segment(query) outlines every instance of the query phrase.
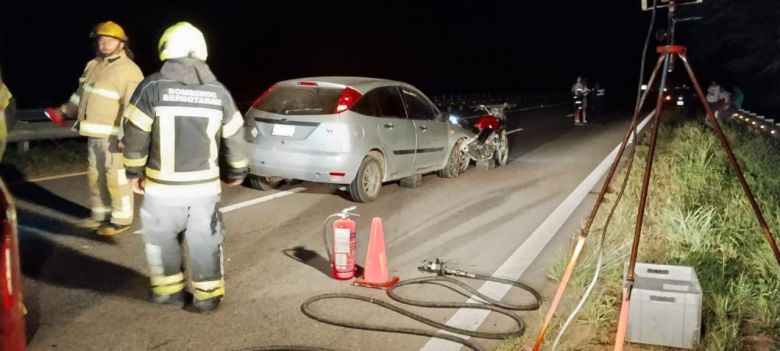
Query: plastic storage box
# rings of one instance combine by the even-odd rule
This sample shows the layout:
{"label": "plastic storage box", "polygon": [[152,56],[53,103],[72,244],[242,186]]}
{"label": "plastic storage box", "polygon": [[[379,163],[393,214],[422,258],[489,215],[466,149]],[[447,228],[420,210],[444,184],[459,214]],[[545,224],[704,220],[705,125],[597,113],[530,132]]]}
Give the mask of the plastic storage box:
{"label": "plastic storage box", "polygon": [[[631,298],[626,339],[631,342],[691,349],[698,346],[701,330],[702,291],[693,267],[637,263],[635,269],[635,282]],[[627,272],[627,265],[623,271]]]}

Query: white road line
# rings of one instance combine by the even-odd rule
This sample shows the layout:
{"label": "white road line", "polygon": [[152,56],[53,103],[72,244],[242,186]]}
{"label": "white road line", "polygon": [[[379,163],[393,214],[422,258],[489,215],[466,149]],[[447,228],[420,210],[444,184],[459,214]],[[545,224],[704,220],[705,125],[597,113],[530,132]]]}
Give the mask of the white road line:
{"label": "white road line", "polygon": [[522,128],[518,128],[507,132],[506,134],[511,134],[516,132],[521,131],[524,129]]}
{"label": "white road line", "polygon": [[[302,187],[297,187],[292,189],[275,193],[250,200],[245,201],[230,205],[220,208],[220,210],[223,214],[226,213],[243,208],[261,203],[271,201],[271,200],[291,195],[306,190],[306,188]],[[138,230],[133,233],[136,234],[141,234],[142,230]]]}
{"label": "white road line", "polygon": [[273,194],[250,200],[234,204],[220,208],[221,213],[227,213],[239,209],[261,203],[269,201],[274,199],[283,197],[297,193],[307,189],[303,187],[297,187],[292,189],[278,192]]}
{"label": "white road line", "polygon": [[[529,237],[515,251],[492,275],[517,280],[533,262],[570,216],[607,171],[618,153],[620,145],[618,145],[569,195]],[[447,325],[476,331],[488,315],[490,311],[471,309],[460,309],[448,320]],[[479,292],[498,300],[502,299],[510,289],[509,285],[491,282],[486,282],[479,290]],[[457,343],[436,338],[430,338],[421,350],[425,351],[460,350],[462,345]],[[652,113],[649,113],[641,122],[638,127],[638,131],[641,131],[649,120]],[[473,295],[467,303],[477,303],[482,302]],[[442,330],[438,332],[451,334],[466,338],[469,337]],[[633,142],[632,138],[629,142]]]}

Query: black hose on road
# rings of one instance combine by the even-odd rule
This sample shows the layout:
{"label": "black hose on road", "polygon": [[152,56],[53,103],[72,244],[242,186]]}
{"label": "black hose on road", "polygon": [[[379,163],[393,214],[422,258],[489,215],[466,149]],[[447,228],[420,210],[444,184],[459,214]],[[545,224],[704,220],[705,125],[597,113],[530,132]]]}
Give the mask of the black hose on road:
{"label": "black hose on road", "polygon": [[[349,328],[384,332],[408,334],[438,338],[456,342],[477,351],[482,351],[480,347],[467,339],[444,333],[415,328],[388,327],[379,325],[371,325],[364,323],[332,319],[317,314],[311,309],[311,305],[318,301],[336,299],[350,299],[362,301],[377,305],[438,329],[469,336],[490,339],[502,339],[522,335],[526,326],[521,318],[510,311],[535,310],[541,306],[541,295],[534,289],[523,283],[506,279],[480,275],[473,275],[468,278],[497,282],[515,286],[526,291],[535,297],[535,302],[527,304],[510,304],[495,300],[481,293],[459,280],[444,276],[421,277],[400,282],[387,291],[388,296],[395,301],[413,306],[437,308],[459,308],[482,309],[501,314],[510,318],[517,324],[517,329],[507,332],[481,332],[449,326],[424,317],[396,305],[369,297],[345,293],[332,293],[315,296],[304,302],[301,306],[301,311],[310,318],[328,324]],[[403,297],[397,294],[394,289],[415,284],[428,284],[438,282],[444,282],[456,285],[487,303],[436,302],[416,300]]]}

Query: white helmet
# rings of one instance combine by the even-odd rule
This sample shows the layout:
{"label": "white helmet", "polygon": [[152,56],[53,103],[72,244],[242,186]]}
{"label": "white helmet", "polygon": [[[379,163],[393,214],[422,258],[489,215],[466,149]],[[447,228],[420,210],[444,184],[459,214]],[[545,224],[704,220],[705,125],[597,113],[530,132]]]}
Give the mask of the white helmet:
{"label": "white helmet", "polygon": [[202,32],[188,22],[179,22],[167,29],[160,39],[158,47],[160,60],[163,61],[170,59],[191,57],[205,61],[208,55],[205,39]]}

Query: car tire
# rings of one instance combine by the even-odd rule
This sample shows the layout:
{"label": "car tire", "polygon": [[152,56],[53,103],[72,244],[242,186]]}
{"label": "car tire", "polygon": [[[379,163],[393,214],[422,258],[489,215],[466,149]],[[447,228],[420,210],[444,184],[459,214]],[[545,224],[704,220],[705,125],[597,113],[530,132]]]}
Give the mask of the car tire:
{"label": "car tire", "polygon": [[369,154],[363,160],[354,179],[349,186],[349,191],[354,202],[365,203],[373,201],[378,198],[382,185],[383,174],[382,165],[380,161],[380,156]]}
{"label": "car tire", "polygon": [[496,161],[496,166],[505,166],[508,161],[509,151],[509,147],[508,138],[505,130],[501,130],[499,136],[499,142],[497,147],[494,153],[494,157]]}
{"label": "car tire", "polygon": [[444,167],[437,172],[438,176],[442,178],[454,178],[458,176],[461,170],[462,166],[462,152],[460,148],[461,141],[457,141],[453,147],[450,154]]}
{"label": "car tire", "polygon": [[266,191],[275,189],[281,185],[284,179],[280,177],[270,177],[254,175],[250,175],[249,178],[250,185],[254,188]]}

